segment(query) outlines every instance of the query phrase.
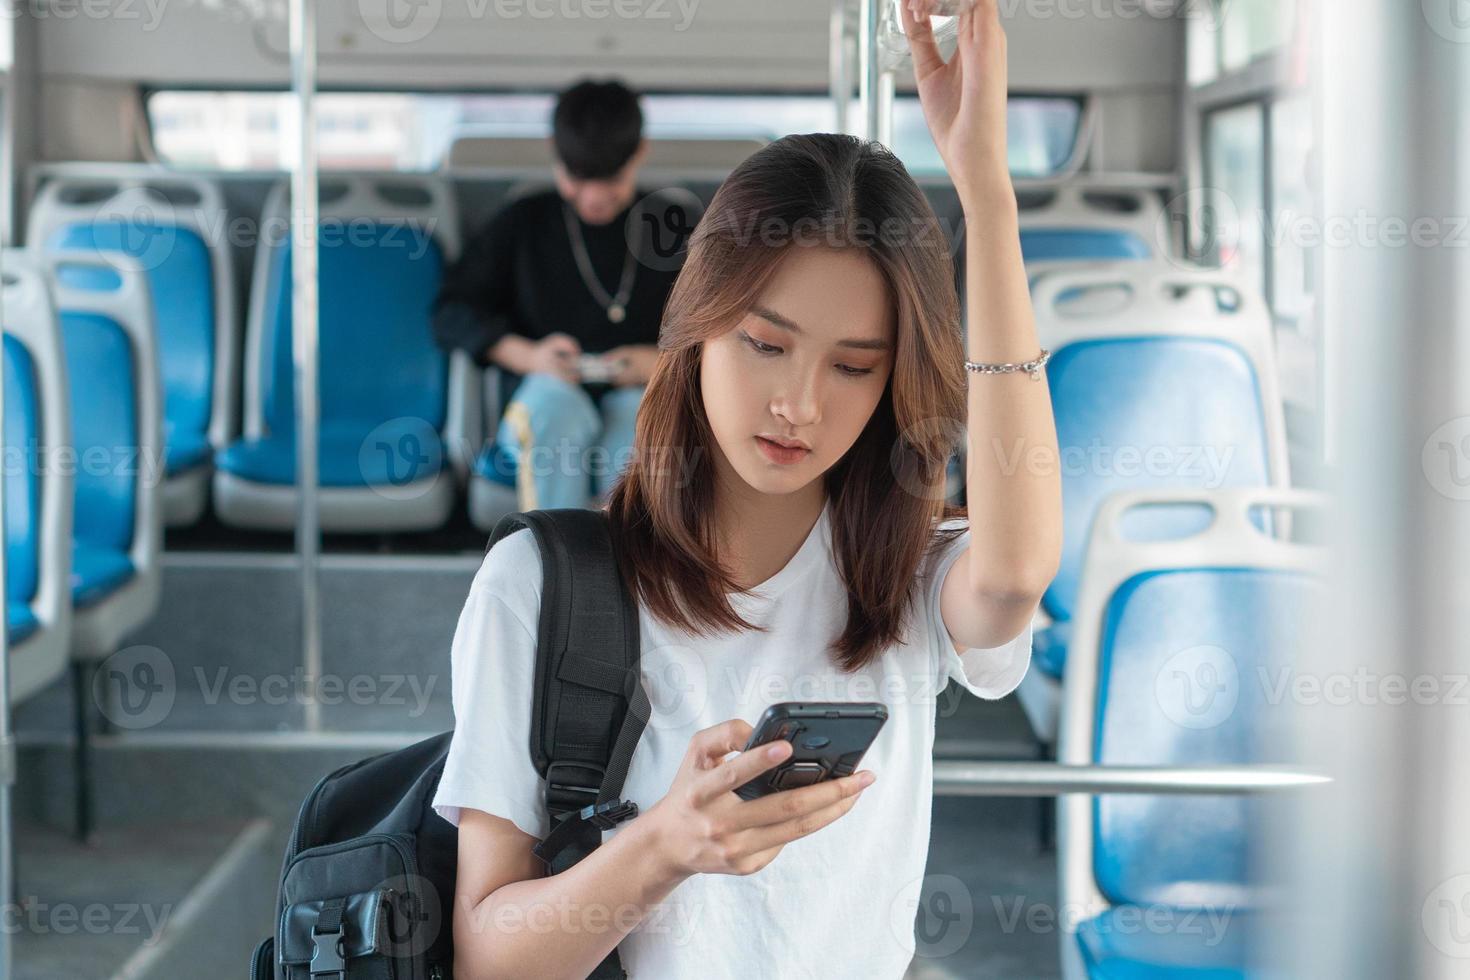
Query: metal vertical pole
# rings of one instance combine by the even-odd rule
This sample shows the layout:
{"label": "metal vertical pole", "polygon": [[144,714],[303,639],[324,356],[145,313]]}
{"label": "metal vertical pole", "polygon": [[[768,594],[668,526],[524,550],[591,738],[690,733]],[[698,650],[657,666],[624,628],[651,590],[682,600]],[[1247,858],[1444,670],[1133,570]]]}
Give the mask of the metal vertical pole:
{"label": "metal vertical pole", "polygon": [[847,12],[850,5],[849,0],[832,0],[829,57],[829,79],[831,96],[834,106],[834,131],[840,133],[850,133],[850,111],[851,79],[849,71],[847,21]]}
{"label": "metal vertical pole", "polygon": [[893,117],[895,94],[895,75],[890,69],[879,72],[875,115],[869,122],[874,139],[891,149],[893,145]]}
{"label": "metal vertical pole", "polygon": [[865,122],[864,137],[890,145],[892,141],[892,115],[894,95],[894,79],[891,71],[885,71],[882,64],[879,43],[882,25],[882,4],[890,0],[861,0],[859,59],[860,83],[860,101],[863,109]]}
{"label": "metal vertical pole", "polygon": [[877,45],[880,4],[881,0],[860,0],[859,7],[858,69],[859,75],[859,101],[863,116],[863,137],[872,139],[876,131],[876,106],[875,95],[878,84]]}
{"label": "metal vertical pole", "polygon": [[[10,718],[10,668],[8,630],[0,627],[0,905],[10,904],[13,891],[12,843],[14,830],[11,818],[12,789],[15,781],[16,767],[15,750]],[[0,977],[12,977],[12,929],[0,929]],[[3,364],[0,364],[0,459],[5,459],[3,434],[5,430],[5,393]],[[6,554],[8,550],[0,539],[0,595],[6,595],[6,577],[8,573]],[[0,529],[6,528],[3,496],[0,492]],[[3,287],[0,287],[0,322],[4,314]],[[5,187],[4,192],[8,195],[11,188]],[[4,261],[0,260],[0,272]]]}
{"label": "metal vertical pole", "polygon": [[295,123],[291,171],[293,322],[293,357],[297,430],[297,478],[299,504],[296,541],[301,577],[302,651],[306,685],[305,726],[308,731],[321,728],[320,707],[316,696],[322,661],[318,571],[320,548],[318,501],[319,352],[318,259],[318,195],[315,97],[317,78],[316,0],[290,0],[289,41]]}

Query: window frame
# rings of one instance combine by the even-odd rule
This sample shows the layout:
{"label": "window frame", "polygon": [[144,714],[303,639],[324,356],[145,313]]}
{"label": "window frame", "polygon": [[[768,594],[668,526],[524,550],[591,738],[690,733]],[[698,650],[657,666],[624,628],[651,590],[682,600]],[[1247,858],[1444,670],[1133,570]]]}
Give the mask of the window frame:
{"label": "window frame", "polygon": [[[1217,186],[1212,170],[1213,150],[1210,121],[1215,115],[1250,105],[1259,105],[1261,109],[1262,140],[1261,197],[1263,211],[1268,220],[1261,226],[1263,267],[1262,290],[1277,327],[1299,329],[1299,318],[1280,315],[1277,310],[1278,289],[1275,248],[1270,223],[1276,220],[1277,189],[1275,185],[1276,143],[1274,136],[1274,124],[1277,104],[1299,98],[1311,98],[1311,91],[1284,85],[1250,93],[1240,98],[1216,101],[1195,100],[1194,115],[1198,122],[1199,169],[1201,189]],[[1313,268],[1320,260],[1320,245],[1304,249],[1308,265]],[[1191,258],[1198,261],[1209,258],[1194,247],[1195,237],[1191,234]],[[1314,214],[1320,213],[1320,204],[1315,201]]]}
{"label": "window frame", "polygon": [[[1281,104],[1305,98],[1309,109],[1314,108],[1310,93],[1295,89],[1285,89],[1274,93],[1266,103],[1263,116],[1265,165],[1263,199],[1267,213],[1273,221],[1279,220],[1278,205],[1276,119]],[[1300,331],[1300,315],[1287,315],[1278,310],[1281,288],[1277,267],[1277,247],[1274,236],[1267,228],[1265,246],[1267,298],[1276,325]],[[1316,245],[1301,247],[1305,271],[1311,272],[1320,268],[1323,244],[1319,241]],[[1310,216],[1314,217],[1321,214],[1320,183],[1314,194]],[[1313,274],[1308,277],[1312,287],[1310,294],[1315,298],[1321,285],[1320,276]]]}
{"label": "window frame", "polygon": [[[1313,98],[1312,89],[1301,85],[1294,72],[1294,53],[1289,42],[1284,47],[1259,55],[1247,65],[1228,74],[1220,74],[1210,82],[1195,86],[1188,84],[1188,65],[1184,70],[1185,130],[1187,168],[1193,188],[1212,188],[1209,118],[1214,114],[1253,103],[1262,105],[1262,179],[1261,198],[1266,216],[1274,221],[1275,213],[1273,114],[1275,103],[1299,97]],[[1263,226],[1264,263],[1263,292],[1277,327],[1297,328],[1296,318],[1282,318],[1276,312],[1275,250],[1267,226]],[[1208,259],[1198,251],[1195,229],[1189,228],[1189,257],[1197,261]],[[1216,29],[1218,58],[1223,32]],[[1320,260],[1320,254],[1312,254],[1311,261]]]}
{"label": "window frame", "polygon": [[[1218,175],[1214,173],[1215,149],[1213,122],[1218,116],[1258,106],[1261,133],[1260,182],[1259,192],[1262,209],[1266,216],[1275,215],[1270,176],[1272,158],[1271,151],[1271,96],[1257,96],[1247,99],[1211,106],[1201,112],[1200,122],[1203,187],[1210,190],[1219,186]],[[1274,279],[1273,271],[1274,249],[1266,225],[1261,225],[1262,293],[1274,316]],[[1206,241],[1217,241],[1213,228],[1207,228]]]}
{"label": "window frame", "polygon": [[[1277,276],[1277,251],[1271,229],[1279,219],[1277,209],[1275,116],[1278,103],[1304,98],[1311,109],[1311,118],[1320,146],[1321,100],[1309,78],[1320,78],[1320,50],[1308,45],[1299,33],[1304,24],[1299,9],[1296,24],[1286,34],[1284,46],[1258,55],[1250,63],[1227,73],[1223,66],[1223,31],[1217,31],[1217,77],[1201,84],[1190,83],[1192,70],[1187,60],[1181,72],[1183,111],[1181,136],[1187,188],[1192,196],[1212,185],[1208,117],[1213,113],[1252,102],[1261,105],[1261,199],[1266,221],[1262,227],[1263,291],[1274,332],[1283,337],[1289,330],[1295,342],[1310,345],[1315,361],[1316,386],[1310,421],[1301,422],[1310,428],[1309,438],[1319,445],[1326,444],[1327,364],[1332,343],[1317,316],[1309,333],[1300,313],[1287,317],[1277,311],[1281,283]],[[1323,244],[1303,248],[1304,277],[1311,286],[1309,307],[1320,310],[1323,302]],[[1186,255],[1195,262],[1205,260],[1199,249],[1202,240],[1193,226],[1198,214],[1191,207],[1186,214]],[[1320,168],[1310,188],[1311,214],[1320,219],[1323,209]]]}

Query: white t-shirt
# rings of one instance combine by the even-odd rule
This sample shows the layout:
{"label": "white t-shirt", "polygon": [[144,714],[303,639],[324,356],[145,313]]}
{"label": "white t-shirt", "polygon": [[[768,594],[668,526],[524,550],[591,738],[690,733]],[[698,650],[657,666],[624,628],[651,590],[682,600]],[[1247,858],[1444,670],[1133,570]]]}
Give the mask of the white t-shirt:
{"label": "white t-shirt", "polygon": [[[831,553],[830,502],[796,555],[752,596],[732,596],[738,613],[770,630],[697,638],[641,612],[641,672],[653,713],[633,756],[623,793],[645,812],[666,794],[695,733],[735,717],[754,725],[768,704],[784,701],[883,701],[890,717],[859,765],[878,777],[848,813],[818,832],[792,842],[763,870],[748,876],[697,874],[684,881],[619,944],[622,963],[632,980],[749,980],[757,977],[900,980],[913,955],[915,914],[927,858],[931,822],[932,760],[937,694],[951,677],[982,698],[1000,698],[1017,687],[1030,661],[1031,628],[1002,647],[957,654],[940,617],[939,594],[944,574],[970,542],[968,530],[949,544],[916,594],[923,607],[909,622],[907,642],[892,647],[861,671],[846,675],[833,665],[825,646],[841,634],[847,599]],[[533,535],[521,529],[494,546],[475,578],[452,645],[452,694],[457,726],[433,806],[456,826],[461,806],[506,818],[537,839],[548,833],[543,784],[529,757],[529,732],[541,574]]]}

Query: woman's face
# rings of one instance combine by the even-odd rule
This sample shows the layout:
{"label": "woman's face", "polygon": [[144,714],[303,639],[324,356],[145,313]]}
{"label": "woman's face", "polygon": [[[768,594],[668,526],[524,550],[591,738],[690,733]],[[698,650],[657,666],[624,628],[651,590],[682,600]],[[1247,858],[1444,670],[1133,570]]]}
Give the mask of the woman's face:
{"label": "woman's face", "polygon": [[[749,487],[766,494],[789,494],[814,481],[841,459],[862,432],[882,396],[891,372],[895,337],[894,317],[882,276],[867,257],[859,251],[791,246],[754,306],[732,330],[704,344],[701,362],[701,383],[705,408],[720,454]],[[807,451],[784,451],[767,440],[801,443]]]}

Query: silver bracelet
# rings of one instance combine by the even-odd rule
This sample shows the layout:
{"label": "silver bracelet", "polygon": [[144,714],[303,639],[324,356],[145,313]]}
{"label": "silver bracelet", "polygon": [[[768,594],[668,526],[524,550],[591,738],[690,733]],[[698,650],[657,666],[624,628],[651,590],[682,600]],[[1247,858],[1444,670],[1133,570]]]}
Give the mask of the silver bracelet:
{"label": "silver bracelet", "polygon": [[979,363],[966,360],[965,367],[968,371],[980,374],[1003,374],[1021,372],[1027,372],[1033,380],[1041,380],[1041,371],[1048,362],[1051,356],[1050,350],[1042,349],[1036,359],[1021,363]]}

